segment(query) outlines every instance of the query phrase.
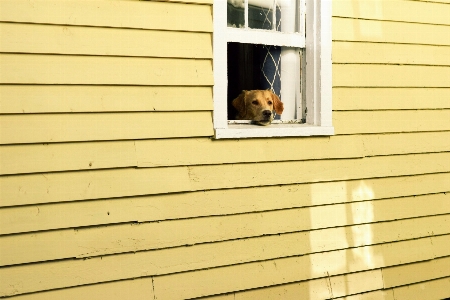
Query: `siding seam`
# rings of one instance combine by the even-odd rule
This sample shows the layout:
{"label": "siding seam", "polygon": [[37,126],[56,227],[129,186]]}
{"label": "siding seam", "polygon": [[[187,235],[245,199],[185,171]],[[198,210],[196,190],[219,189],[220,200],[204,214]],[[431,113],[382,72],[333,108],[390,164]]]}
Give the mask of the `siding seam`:
{"label": "siding seam", "polygon": [[341,19],[361,20],[368,21],[388,22],[395,23],[415,24],[429,25],[438,26],[450,26],[449,24],[430,23],[424,22],[403,21],[397,20],[376,19],[363,18],[359,18],[342,16],[333,15],[332,18]]}

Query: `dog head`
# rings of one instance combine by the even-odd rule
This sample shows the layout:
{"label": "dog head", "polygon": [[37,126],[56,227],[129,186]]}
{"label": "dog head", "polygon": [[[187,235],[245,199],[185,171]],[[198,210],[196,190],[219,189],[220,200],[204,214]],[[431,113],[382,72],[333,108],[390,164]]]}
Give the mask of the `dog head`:
{"label": "dog head", "polygon": [[232,101],[232,105],[238,110],[237,120],[252,120],[255,124],[262,125],[269,125],[272,121],[274,117],[274,111],[278,114],[282,114],[283,110],[283,105],[278,96],[273,93],[269,90],[253,90],[247,91],[243,90],[239,96]]}

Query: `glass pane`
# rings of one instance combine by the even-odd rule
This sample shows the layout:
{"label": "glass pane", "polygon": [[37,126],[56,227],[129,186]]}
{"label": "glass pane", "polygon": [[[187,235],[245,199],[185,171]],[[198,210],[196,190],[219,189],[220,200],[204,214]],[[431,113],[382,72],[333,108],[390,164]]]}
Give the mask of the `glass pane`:
{"label": "glass pane", "polygon": [[[299,0],[248,0],[248,27],[253,29],[274,30],[288,33],[299,32]],[[228,27],[245,28],[245,0],[227,0],[227,19]]]}
{"label": "glass pane", "polygon": [[228,27],[240,28],[244,28],[245,26],[245,20],[244,1],[242,0],[228,0],[227,7],[227,23]]}
{"label": "glass pane", "polygon": [[274,30],[281,31],[281,24],[280,19],[281,15],[281,11],[279,6],[276,7],[276,13],[274,16],[274,10],[271,3],[269,7],[262,7],[251,5],[249,3],[248,12],[248,17],[249,27],[255,29]]}
{"label": "glass pane", "polygon": [[298,4],[299,0],[248,0],[249,6],[248,17],[249,27],[257,29],[273,30],[291,33],[294,32],[299,32],[298,25]]}

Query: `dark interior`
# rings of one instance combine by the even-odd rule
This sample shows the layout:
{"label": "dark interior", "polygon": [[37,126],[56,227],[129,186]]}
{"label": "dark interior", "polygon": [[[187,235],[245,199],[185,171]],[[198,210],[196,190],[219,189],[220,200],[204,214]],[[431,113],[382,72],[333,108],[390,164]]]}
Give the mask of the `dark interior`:
{"label": "dark interior", "polygon": [[263,89],[260,78],[261,74],[260,67],[260,57],[262,54],[263,47],[258,45],[235,43],[228,43],[228,115],[228,119],[234,120],[237,112],[231,104],[232,100],[234,99],[244,90]]}

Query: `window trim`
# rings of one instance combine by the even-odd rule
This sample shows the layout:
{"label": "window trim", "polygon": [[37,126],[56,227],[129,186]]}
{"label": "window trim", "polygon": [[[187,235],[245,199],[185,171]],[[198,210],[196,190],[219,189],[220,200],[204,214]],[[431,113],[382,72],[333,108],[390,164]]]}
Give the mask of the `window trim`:
{"label": "window trim", "polygon": [[228,124],[227,105],[227,15],[223,13],[226,9],[227,0],[214,0],[213,11],[214,28],[213,35],[213,45],[214,53],[213,57],[214,83],[213,91],[214,103],[213,122],[216,139],[231,138],[272,137],[297,136],[334,135],[334,129],[332,122],[332,71],[331,48],[332,44],[331,35],[331,0],[306,0],[306,56],[306,102],[307,112],[305,124],[273,124],[266,126],[235,124]]}

